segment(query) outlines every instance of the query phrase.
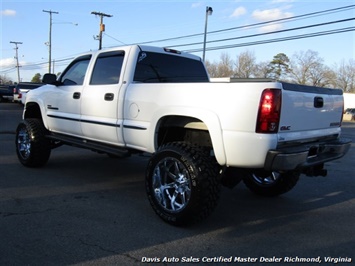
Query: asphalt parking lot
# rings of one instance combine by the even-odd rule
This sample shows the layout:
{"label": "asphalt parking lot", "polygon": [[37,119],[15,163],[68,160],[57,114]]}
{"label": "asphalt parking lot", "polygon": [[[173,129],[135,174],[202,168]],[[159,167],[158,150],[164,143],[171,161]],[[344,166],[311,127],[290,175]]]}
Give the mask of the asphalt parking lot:
{"label": "asphalt parking lot", "polygon": [[179,228],[168,225],[158,218],[151,208],[146,197],[144,185],[144,175],[148,157],[138,156],[122,159],[112,159],[107,156],[71,147],[61,147],[53,151],[48,163],[44,168],[32,169],[23,167],[17,160],[14,143],[16,126],[21,118],[22,107],[18,104],[0,103],[0,265],[141,265],[145,264],[176,265],[193,263],[227,265],[247,262],[266,265],[277,263],[300,265],[308,261],[330,265],[343,260],[338,265],[354,263],[355,229],[355,123],[343,123],[343,135],[354,140],[350,152],[342,159],[327,164],[328,177],[302,177],[294,190],[277,198],[264,198],[253,195],[242,183],[232,190],[223,188],[219,206],[209,218],[201,223],[187,228]]}

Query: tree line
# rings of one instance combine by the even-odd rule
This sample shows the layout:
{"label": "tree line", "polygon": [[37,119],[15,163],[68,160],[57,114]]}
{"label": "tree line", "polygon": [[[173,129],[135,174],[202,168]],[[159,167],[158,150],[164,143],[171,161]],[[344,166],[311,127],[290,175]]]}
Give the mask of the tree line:
{"label": "tree line", "polygon": [[[16,82],[15,82],[10,78],[9,78],[5,75],[1,75],[0,73],[0,84],[9,85],[13,85],[18,83]],[[39,73],[37,73],[32,77],[31,82],[37,83],[41,83],[42,81],[42,75]]]}
{"label": "tree line", "polygon": [[324,60],[319,56],[318,52],[310,50],[297,52],[290,58],[285,53],[277,53],[270,62],[257,62],[253,52],[247,50],[242,52],[233,60],[229,54],[225,52],[221,53],[219,62],[215,62],[206,61],[206,67],[211,78],[225,77],[242,78],[264,78],[299,84],[332,88],[339,88],[346,92],[355,93],[355,59],[349,59],[348,61],[342,60],[340,64],[336,64],[331,67],[324,64]]}

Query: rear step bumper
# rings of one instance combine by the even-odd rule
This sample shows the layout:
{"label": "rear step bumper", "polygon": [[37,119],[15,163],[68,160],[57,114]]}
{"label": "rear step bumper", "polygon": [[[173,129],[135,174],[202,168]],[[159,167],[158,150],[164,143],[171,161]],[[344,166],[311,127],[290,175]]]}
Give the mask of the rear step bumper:
{"label": "rear step bumper", "polygon": [[351,145],[351,140],[349,139],[341,138],[330,142],[322,143],[317,143],[305,144],[301,146],[272,150],[269,151],[266,157],[265,164],[265,169],[271,171],[280,171],[299,170],[321,164],[330,161],[338,159],[344,156],[348,151]]}

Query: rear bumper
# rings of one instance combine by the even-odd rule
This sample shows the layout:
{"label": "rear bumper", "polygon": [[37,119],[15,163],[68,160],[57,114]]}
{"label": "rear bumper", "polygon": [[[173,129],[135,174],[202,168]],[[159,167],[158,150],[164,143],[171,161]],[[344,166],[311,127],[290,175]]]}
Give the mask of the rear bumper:
{"label": "rear bumper", "polygon": [[344,156],[348,151],[351,145],[351,141],[352,140],[348,139],[341,138],[330,142],[322,143],[317,143],[305,144],[301,146],[294,147],[290,147],[268,151],[265,162],[265,169],[271,171],[284,171],[302,169],[321,164],[330,161],[338,159]]}

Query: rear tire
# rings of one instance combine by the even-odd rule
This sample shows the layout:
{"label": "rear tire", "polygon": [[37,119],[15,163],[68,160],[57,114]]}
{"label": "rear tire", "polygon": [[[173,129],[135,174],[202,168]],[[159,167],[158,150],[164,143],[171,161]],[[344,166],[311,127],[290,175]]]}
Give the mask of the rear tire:
{"label": "rear tire", "polygon": [[199,221],[207,217],[216,207],[220,194],[220,182],[217,164],[214,159],[201,149],[183,142],[173,142],[162,146],[151,158],[148,164],[146,175],[146,189],[149,201],[157,215],[166,222],[175,225],[188,225]]}
{"label": "rear tire", "polygon": [[271,197],[280,195],[285,193],[291,190],[297,183],[299,179],[300,173],[296,171],[292,171],[284,173],[280,173],[262,170],[255,170],[249,171],[243,181],[248,188],[253,192],[258,195]]}
{"label": "rear tire", "polygon": [[40,119],[27,119],[19,123],[16,132],[16,138],[15,142],[17,155],[19,160],[24,166],[29,167],[40,167],[46,164],[50,156],[51,150],[51,144],[50,140],[46,138],[48,132]]}

